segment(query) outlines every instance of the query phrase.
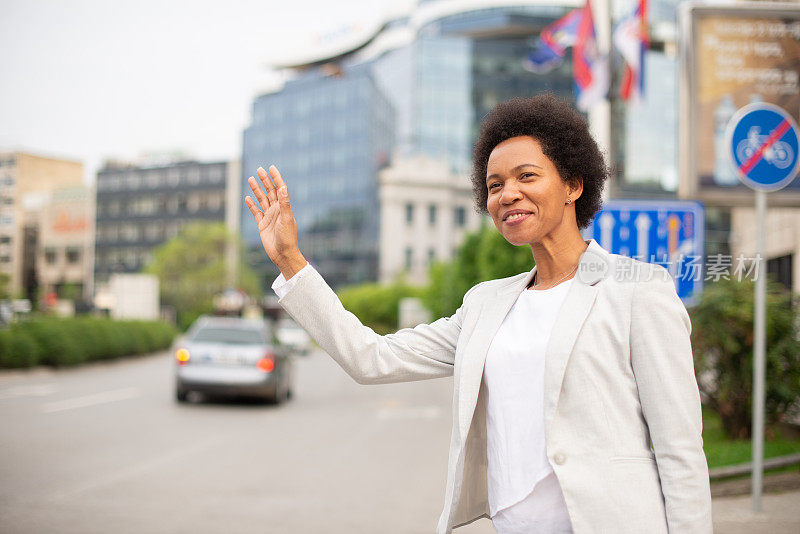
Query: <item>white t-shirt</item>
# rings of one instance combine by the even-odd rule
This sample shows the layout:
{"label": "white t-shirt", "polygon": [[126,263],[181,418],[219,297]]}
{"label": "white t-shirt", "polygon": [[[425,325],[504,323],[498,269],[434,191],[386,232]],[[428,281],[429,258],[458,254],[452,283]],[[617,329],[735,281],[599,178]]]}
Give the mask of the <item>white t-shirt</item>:
{"label": "white t-shirt", "polygon": [[[529,513],[538,509],[536,501],[551,503],[539,532],[560,532],[570,525],[560,486],[555,476],[540,488],[536,485],[554,472],[546,454],[544,419],[544,377],[546,348],[557,316],[574,279],[570,279],[552,288],[541,290],[523,290],[508,313],[491,343],[487,355],[483,375],[486,386],[488,485],[490,514],[493,518],[502,510],[505,517],[514,512],[513,508],[524,509]],[[552,503],[560,503],[554,510]]]}

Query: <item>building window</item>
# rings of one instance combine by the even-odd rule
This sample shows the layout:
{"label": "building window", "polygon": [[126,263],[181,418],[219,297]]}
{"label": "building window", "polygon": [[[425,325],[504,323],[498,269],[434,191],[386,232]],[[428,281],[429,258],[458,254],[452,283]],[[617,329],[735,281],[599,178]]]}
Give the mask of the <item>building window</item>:
{"label": "building window", "polygon": [[413,224],[414,206],[412,203],[407,203],[405,207],[406,217],[406,223],[409,225]]}
{"label": "building window", "polygon": [[137,249],[123,249],[122,258],[125,267],[132,269],[136,268],[138,265],[138,258]]}
{"label": "building window", "polygon": [[45,249],[45,259],[46,263],[51,264],[55,264],[57,260],[57,251],[55,248],[49,247]]}
{"label": "building window", "polygon": [[207,200],[208,209],[212,211],[218,211],[222,208],[223,204],[223,193],[210,193]]}
{"label": "building window", "polygon": [[10,263],[11,259],[10,256],[6,255],[2,256],[0,256],[0,263]]}
{"label": "building window", "polygon": [[69,264],[77,264],[80,260],[81,252],[78,247],[66,247],[66,259]]}
{"label": "building window", "polygon": [[786,289],[791,290],[793,281],[792,278],[793,267],[792,263],[793,255],[787,255],[767,260],[767,273],[771,278],[784,285]]}
{"label": "building window", "polygon": [[106,206],[105,210],[106,214],[113,217],[119,215],[121,210],[121,206],[119,201],[110,201]]}
{"label": "building window", "polygon": [[213,183],[219,183],[224,181],[224,166],[214,166],[210,168],[209,176],[209,180]]}
{"label": "building window", "polygon": [[410,270],[412,266],[413,255],[413,251],[411,247],[407,247],[405,250],[405,268],[406,270]]}
{"label": "building window", "polygon": [[122,177],[119,175],[111,175],[106,179],[107,190],[117,190],[121,188],[122,181]]}
{"label": "building window", "polygon": [[428,213],[429,217],[429,223],[433,226],[436,222],[436,205],[431,204],[429,207]]}
{"label": "building window", "polygon": [[431,248],[428,251],[428,265],[431,265],[435,260],[435,249]]}
{"label": "building window", "polygon": [[464,227],[466,224],[466,209],[463,207],[456,207],[454,211],[454,222],[457,227]]}
{"label": "building window", "polygon": [[172,187],[177,187],[180,183],[180,170],[176,167],[172,167],[167,172],[167,177],[168,185]]}
{"label": "building window", "polygon": [[159,186],[161,181],[161,172],[153,170],[147,173],[146,178],[147,176],[147,186],[151,188],[155,188]]}
{"label": "building window", "polygon": [[139,189],[141,185],[141,176],[136,173],[130,173],[127,178],[127,189]]}
{"label": "building window", "polygon": [[179,209],[179,201],[178,199],[174,197],[170,197],[167,201],[167,203],[166,207],[168,212],[171,213],[176,213]]}
{"label": "building window", "polygon": [[127,223],[122,226],[121,231],[123,239],[128,242],[135,241],[139,239],[139,229],[137,225],[131,223]]}
{"label": "building window", "polygon": [[0,244],[9,244],[11,241],[11,237],[9,236],[0,236]]}
{"label": "building window", "polygon": [[198,211],[201,206],[201,199],[199,194],[190,194],[188,200],[188,208],[189,212],[194,213]]}
{"label": "building window", "polygon": [[191,185],[196,185],[200,183],[200,171],[198,167],[194,166],[188,169],[188,183]]}

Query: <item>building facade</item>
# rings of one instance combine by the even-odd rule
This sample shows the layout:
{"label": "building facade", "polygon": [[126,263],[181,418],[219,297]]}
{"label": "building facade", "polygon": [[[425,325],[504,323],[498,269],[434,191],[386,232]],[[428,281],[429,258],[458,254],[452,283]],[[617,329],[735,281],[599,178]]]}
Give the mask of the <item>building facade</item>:
{"label": "building facade", "polygon": [[[56,191],[70,188],[79,191],[78,196],[86,193],[83,183],[83,164],[75,161],[20,152],[0,153],[0,274],[7,276],[7,290],[11,297],[26,298],[35,302],[42,292],[40,276],[43,270],[49,276],[53,273],[45,260],[44,239],[49,243],[54,230],[47,219],[54,204],[58,206],[65,197]],[[90,288],[91,282],[86,273],[81,274],[80,267],[87,254],[81,243],[91,240],[91,225],[82,219],[80,230],[71,234],[69,259],[76,260],[67,267],[68,273],[64,273],[64,283],[80,284],[81,288]],[[79,209],[73,206],[67,210],[70,224],[76,208],[82,215],[74,215],[80,218],[90,206],[84,203]],[[63,253],[66,258],[66,248],[59,246],[55,254]]]}
{"label": "building facade", "polygon": [[39,242],[36,255],[37,275],[40,292],[44,297],[46,302],[54,299],[89,302],[93,289],[94,217],[94,197],[92,189],[87,187],[74,187],[54,190],[46,203],[38,213]]}
{"label": "building facade", "polygon": [[177,235],[183,226],[196,222],[236,222],[231,215],[231,201],[225,194],[232,181],[238,186],[239,167],[237,163],[181,161],[173,163],[151,166],[109,162],[97,173],[96,188],[96,232],[94,273],[98,283],[107,283],[111,274],[139,272],[150,261],[155,248]]}
{"label": "building facade", "polygon": [[480,226],[482,217],[473,208],[473,201],[470,183],[460,175],[450,171],[446,162],[420,155],[407,158],[396,158],[392,166],[381,171],[379,179],[380,218],[379,282],[388,283],[403,275],[406,282],[417,285],[427,284],[428,270],[433,262],[452,259],[466,232],[476,231]]}
{"label": "building facade", "polygon": [[[545,77],[523,69],[524,60],[540,30],[566,13],[580,2],[545,3],[525,0],[512,4],[490,1],[425,2],[367,28],[362,34],[347,33],[347,43],[334,43],[310,56],[288,60],[282,67],[290,80],[280,90],[258,97],[253,104],[252,123],[244,132],[242,186],[260,165],[276,164],[286,179],[293,202],[301,250],[333,287],[381,279],[407,250],[389,251],[379,239],[387,221],[405,219],[379,213],[385,203],[379,192],[379,173],[395,159],[422,156],[442,162],[443,181],[455,173],[467,187],[472,147],[481,119],[496,103],[517,96],[530,96],[547,90],[572,99],[571,67],[567,61]],[[248,210],[242,210],[242,229],[245,242],[252,252],[251,266],[264,266],[263,274],[268,277],[278,272],[264,260],[255,226]],[[411,250],[411,263],[417,271],[426,262],[413,260],[420,252]],[[416,185],[408,185],[416,191],[433,192]],[[404,198],[396,184],[390,188]],[[433,235],[430,243],[441,243]],[[434,231],[422,226],[421,232]],[[395,259],[381,259],[386,254]]]}
{"label": "building facade", "polygon": [[[376,278],[378,257],[378,202],[377,171],[388,163],[388,155],[394,143],[394,112],[367,67],[355,67],[345,76],[326,76],[316,72],[307,73],[288,83],[282,91],[258,97],[253,106],[253,124],[244,131],[242,189],[248,192],[247,178],[256,174],[256,168],[275,164],[286,178],[292,200],[293,212],[298,224],[301,251],[337,286]],[[246,243],[254,254],[251,264],[256,269],[270,268],[269,261],[265,262],[255,223],[249,210],[240,208],[242,228]]]}
{"label": "building facade", "polygon": [[[765,236],[765,258],[761,265],[759,275],[765,272],[774,280],[796,293],[800,293],[800,261],[796,260],[800,257],[800,209],[785,207],[773,207],[768,210],[765,220],[765,226],[768,230]],[[757,224],[754,207],[736,207],[732,209],[731,228],[731,255],[734,262],[740,257],[755,257]]]}

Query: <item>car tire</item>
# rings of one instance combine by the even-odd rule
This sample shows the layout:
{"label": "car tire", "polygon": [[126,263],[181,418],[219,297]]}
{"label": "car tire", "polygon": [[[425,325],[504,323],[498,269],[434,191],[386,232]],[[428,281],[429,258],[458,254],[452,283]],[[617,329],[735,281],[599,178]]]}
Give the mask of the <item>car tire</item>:
{"label": "car tire", "polygon": [[176,401],[180,403],[184,403],[187,402],[188,398],[188,392],[184,390],[180,389],[176,389],[175,393],[175,397]]}

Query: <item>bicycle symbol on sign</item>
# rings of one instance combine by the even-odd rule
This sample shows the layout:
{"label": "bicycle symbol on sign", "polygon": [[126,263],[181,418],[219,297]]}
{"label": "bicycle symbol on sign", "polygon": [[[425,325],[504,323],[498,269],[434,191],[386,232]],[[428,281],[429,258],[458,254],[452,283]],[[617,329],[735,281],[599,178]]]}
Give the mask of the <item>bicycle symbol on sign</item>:
{"label": "bicycle symbol on sign", "polygon": [[[784,169],[788,167],[792,164],[794,157],[792,149],[787,142],[777,141],[770,146],[765,148],[763,152],[763,160],[779,169]],[[736,153],[738,160],[744,162],[749,161],[752,156],[764,145],[769,137],[769,135],[760,135],[760,127],[756,126],[751,126],[748,132],[747,138],[740,141],[737,146]]]}

